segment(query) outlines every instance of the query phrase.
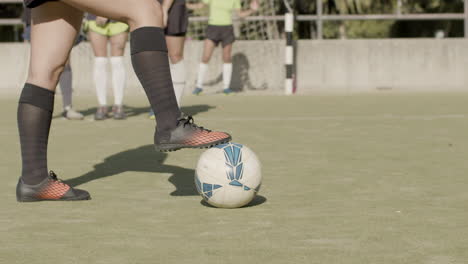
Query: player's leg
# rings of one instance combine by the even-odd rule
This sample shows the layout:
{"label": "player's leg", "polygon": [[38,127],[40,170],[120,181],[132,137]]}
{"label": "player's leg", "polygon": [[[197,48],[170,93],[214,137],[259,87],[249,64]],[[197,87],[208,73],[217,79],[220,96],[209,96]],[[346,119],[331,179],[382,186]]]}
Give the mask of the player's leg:
{"label": "player's leg", "polygon": [[171,74],[174,85],[175,94],[179,107],[181,104],[181,100],[186,84],[186,72],[184,60],[184,52],[185,36],[166,36],[166,40],[168,47],[168,51],[171,64],[170,63],[171,70]]}
{"label": "player's leg", "polygon": [[96,92],[98,103],[97,111],[94,116],[95,120],[103,120],[108,118],[107,93],[108,70],[107,69],[108,64],[107,49],[108,38],[103,31],[102,34],[95,31],[103,29],[96,26],[94,21],[90,21],[89,27],[88,38],[89,39],[95,56],[94,61],[93,76]]}
{"label": "player's leg", "polygon": [[84,118],[83,114],[76,111],[72,108],[72,97],[73,93],[72,84],[72,75],[73,77],[70,61],[67,62],[61,75],[59,80],[59,84],[62,96],[63,106],[63,111],[62,115],[67,119],[72,120],[81,120]]}
{"label": "player's leg", "polygon": [[223,56],[223,94],[230,94],[234,91],[229,88],[231,83],[233,66],[232,65],[232,48],[235,41],[235,37],[234,30],[233,26],[223,26],[219,28],[222,41],[223,53],[222,58]]}
{"label": "player's leg", "polygon": [[[185,1],[186,0],[180,1],[175,0],[172,4],[168,11],[167,16],[165,32],[169,55],[170,60],[171,74],[174,85],[174,89],[178,105],[180,108],[182,98],[186,84],[186,72],[184,60],[184,54],[185,38],[187,31],[189,20],[189,18]],[[149,114],[149,118],[154,120],[154,112],[151,110]],[[164,1],[160,0],[158,1],[161,3]]]}
{"label": "player's leg", "polygon": [[230,87],[232,76],[232,72],[233,68],[232,63],[232,50],[233,44],[229,44],[223,47],[223,55],[222,53],[223,61],[223,93],[226,94],[230,94],[233,92]]}
{"label": "player's leg", "polygon": [[62,96],[63,106],[63,111],[62,116],[69,120],[81,120],[85,117],[80,113],[74,110],[72,106],[73,89],[72,87],[73,75],[71,66],[69,60],[65,66],[59,80],[59,84]]}
{"label": "player's leg", "polygon": [[145,91],[156,116],[157,127],[154,139],[157,151],[170,151],[185,148],[195,148],[206,147],[230,141],[231,137],[228,133],[210,131],[194,125],[192,117],[181,118],[181,113],[178,106],[170,74],[169,62],[165,37],[162,27],[162,12],[160,4],[153,0],[141,0],[137,1],[129,0],[61,0],[64,2],[94,14],[125,22],[130,25],[131,35],[131,57],[133,67]]}
{"label": "player's leg", "polygon": [[122,120],[126,118],[126,115],[124,111],[123,105],[124,89],[126,85],[126,72],[123,54],[124,56],[125,47],[128,37],[127,31],[128,27],[125,23],[114,23],[110,27],[116,28],[121,27],[123,30],[125,27],[125,31],[110,37],[111,49],[111,58],[110,58],[112,73],[112,85],[114,93],[114,105],[112,110],[114,119]]}
{"label": "player's leg", "polygon": [[193,90],[193,94],[198,95],[203,91],[203,87],[204,81],[208,68],[208,64],[216,47],[216,43],[214,42],[210,39],[206,39],[204,42],[204,48],[203,50],[202,61],[199,66],[197,81],[196,87],[194,91]]}
{"label": "player's leg", "polygon": [[47,158],[47,147],[54,103],[54,93],[60,74],[64,68],[77,33],[81,25],[82,12],[60,2],[50,2],[35,8],[32,12],[32,26],[30,66],[28,78],[20,97],[18,109],[18,126],[21,146],[22,166],[22,174],[17,187],[17,199],[22,202],[44,200],[78,200],[89,199],[89,194],[85,191],[74,189],[58,180],[54,173],[48,173]]}

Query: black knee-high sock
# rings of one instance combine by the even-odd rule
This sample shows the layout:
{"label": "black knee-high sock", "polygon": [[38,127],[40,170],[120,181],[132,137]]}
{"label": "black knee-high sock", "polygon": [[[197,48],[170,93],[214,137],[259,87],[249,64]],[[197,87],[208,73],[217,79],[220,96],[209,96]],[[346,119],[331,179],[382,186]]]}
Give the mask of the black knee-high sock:
{"label": "black knee-high sock", "polygon": [[155,27],[143,27],[135,30],[131,33],[131,54],[133,68],[141,83],[146,93],[152,108],[155,114],[156,118],[158,132],[168,132],[177,126],[177,120],[180,116],[180,112],[173,87],[171,76],[165,37],[163,29]]}
{"label": "black knee-high sock", "polygon": [[23,182],[30,185],[34,185],[40,183],[48,176],[47,159],[47,149],[49,132],[51,123],[54,104],[54,97],[55,93],[49,90],[30,84],[25,84],[20,97],[17,116],[21,147],[22,161],[22,178]]}

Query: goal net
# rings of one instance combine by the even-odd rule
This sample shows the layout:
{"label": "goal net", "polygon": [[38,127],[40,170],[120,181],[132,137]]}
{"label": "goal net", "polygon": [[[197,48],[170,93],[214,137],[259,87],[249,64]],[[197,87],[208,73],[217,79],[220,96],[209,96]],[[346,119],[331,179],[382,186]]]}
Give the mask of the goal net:
{"label": "goal net", "polygon": [[[233,72],[231,86],[232,89],[238,91],[256,91],[270,89],[281,89],[284,82],[284,57],[283,55],[284,45],[280,31],[283,21],[278,21],[274,19],[280,7],[281,0],[259,0],[260,7],[258,11],[250,17],[240,19],[235,16],[233,24],[237,41],[234,45],[233,52]],[[191,12],[187,40],[188,52],[192,52],[192,54],[186,54],[190,68],[188,68],[188,86],[193,85],[196,79],[196,72],[198,68],[198,64],[202,54],[204,37],[208,21],[209,10],[207,8]],[[221,49],[217,49],[210,63],[209,75],[206,79],[205,87],[213,92],[220,91],[220,86],[222,81],[221,58]],[[241,0],[243,9],[249,8],[250,0]],[[198,0],[188,0],[188,2],[198,2]],[[198,60],[197,62],[189,61],[194,59]]]}

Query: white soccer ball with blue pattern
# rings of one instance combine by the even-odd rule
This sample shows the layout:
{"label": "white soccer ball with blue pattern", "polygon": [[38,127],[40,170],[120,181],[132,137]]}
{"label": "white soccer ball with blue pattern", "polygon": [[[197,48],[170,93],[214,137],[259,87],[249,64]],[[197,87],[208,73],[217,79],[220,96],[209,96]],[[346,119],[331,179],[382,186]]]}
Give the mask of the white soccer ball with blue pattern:
{"label": "white soccer ball with blue pattern", "polygon": [[236,208],[244,206],[251,202],[260,188],[262,179],[261,172],[261,165],[257,157],[254,152],[245,146],[235,143],[229,143],[216,146],[204,152],[201,156],[198,162],[195,174],[195,183],[198,191],[205,201],[211,205],[216,207],[227,208]]}

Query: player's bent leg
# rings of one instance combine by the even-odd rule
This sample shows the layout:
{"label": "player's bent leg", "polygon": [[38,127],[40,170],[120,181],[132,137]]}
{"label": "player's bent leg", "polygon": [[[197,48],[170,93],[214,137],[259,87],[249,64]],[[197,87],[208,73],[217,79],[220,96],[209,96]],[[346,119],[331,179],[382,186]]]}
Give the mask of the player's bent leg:
{"label": "player's bent leg", "polygon": [[150,26],[159,27],[163,27],[162,16],[162,10],[158,1],[152,0],[141,0],[137,1],[131,0],[98,0],[100,1],[92,0],[60,0],[81,10],[100,16],[127,23],[130,27],[131,31],[141,27],[146,27]]}
{"label": "player's bent leg", "polygon": [[80,200],[91,199],[88,192],[75,189],[68,185],[59,181],[54,173],[48,174],[47,157],[47,148],[54,103],[55,94],[54,90],[57,83],[58,77],[66,62],[81,23],[82,13],[71,7],[59,2],[51,2],[34,9],[32,13],[33,21],[32,30],[30,71],[28,81],[25,85],[21,94],[18,107],[18,126],[21,146],[22,166],[22,174],[17,186],[17,200],[22,202],[52,200]]}
{"label": "player's bent leg", "polygon": [[157,1],[149,0],[132,1],[128,0],[62,0],[65,2],[97,15],[128,22],[131,29],[131,54],[132,64],[136,74],[146,93],[156,117],[157,127],[155,135],[156,150],[168,151],[192,147],[204,147],[227,142],[232,138],[229,134],[220,132],[212,132],[195,125],[192,118],[180,118],[181,113],[178,107],[170,74],[168,52],[162,24],[162,12],[161,7]]}

